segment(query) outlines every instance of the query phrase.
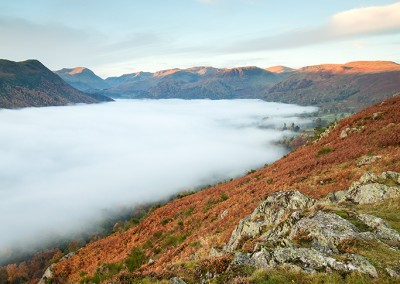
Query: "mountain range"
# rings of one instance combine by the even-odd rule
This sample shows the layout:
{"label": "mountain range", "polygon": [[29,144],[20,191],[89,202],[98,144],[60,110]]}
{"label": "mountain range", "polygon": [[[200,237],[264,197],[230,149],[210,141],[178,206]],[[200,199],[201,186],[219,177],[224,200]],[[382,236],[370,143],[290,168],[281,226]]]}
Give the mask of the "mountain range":
{"label": "mountain range", "polygon": [[113,100],[100,94],[87,94],[72,87],[37,60],[29,60],[21,62],[15,62],[7,60],[0,60],[0,108],[17,108],[28,107],[51,106],[57,106],[81,103],[96,103],[106,101]]}
{"label": "mountain range", "polygon": [[[240,67],[228,69],[221,69],[210,67],[196,67],[185,69],[174,69],[159,71],[154,73],[146,72],[140,72],[114,77],[110,77],[104,80],[85,68],[65,69],[56,72],[68,83],[82,90],[115,98],[150,98],[155,99],[164,98],[200,99],[204,98],[215,99],[256,98],[271,101],[308,105],[315,105],[334,113],[338,109],[354,112],[381,100],[392,96],[400,91],[400,65],[394,62],[382,61],[359,61],[342,64],[326,64],[311,66],[295,69],[283,66],[276,66],[263,69],[256,67]],[[68,76],[63,75],[68,70]]]}

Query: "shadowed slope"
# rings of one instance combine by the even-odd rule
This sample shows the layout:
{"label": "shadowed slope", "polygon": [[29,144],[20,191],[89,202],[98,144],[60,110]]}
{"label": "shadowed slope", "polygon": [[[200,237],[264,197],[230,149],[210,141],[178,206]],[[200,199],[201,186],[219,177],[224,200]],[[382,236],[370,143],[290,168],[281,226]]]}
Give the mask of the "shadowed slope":
{"label": "shadowed slope", "polygon": [[73,88],[52,72],[37,60],[29,60],[21,62],[16,62],[5,60],[0,60],[0,108],[12,108],[50,106],[58,106],[76,103],[96,103],[102,101],[109,101],[112,99],[102,96],[92,97]]}

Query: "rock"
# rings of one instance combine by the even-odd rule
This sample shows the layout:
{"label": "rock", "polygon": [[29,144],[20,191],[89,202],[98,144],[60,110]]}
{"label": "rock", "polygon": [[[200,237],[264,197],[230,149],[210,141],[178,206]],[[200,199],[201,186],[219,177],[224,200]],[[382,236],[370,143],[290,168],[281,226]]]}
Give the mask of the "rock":
{"label": "rock", "polygon": [[334,193],[331,193],[333,192],[327,194],[325,197],[320,200],[317,201],[317,204],[323,205],[337,203],[343,201],[345,198],[346,193],[347,195],[347,191],[338,191]]}
{"label": "rock", "polygon": [[344,241],[350,240],[358,237],[358,229],[347,220],[335,214],[322,212],[323,211],[317,211],[317,212],[307,217],[303,218],[296,223],[290,233],[289,238],[295,242],[300,244],[305,243],[311,247],[319,251],[330,254],[333,253],[338,253],[338,245]]}
{"label": "rock", "polygon": [[339,136],[341,139],[342,137],[342,139],[347,137],[348,136],[347,132],[349,128],[344,129],[346,130],[342,130]]}
{"label": "rock", "polygon": [[227,215],[229,212],[229,210],[224,210],[221,214],[220,216],[222,220],[223,219],[227,216]]}
{"label": "rock", "polygon": [[356,216],[357,219],[362,222],[370,228],[377,237],[377,238],[381,240],[394,241],[400,242],[400,233],[394,229],[389,226],[384,220],[378,217],[372,215],[366,214],[360,214]]}
{"label": "rock", "polygon": [[44,273],[42,277],[39,281],[38,284],[45,284],[49,282],[47,281],[53,277],[53,275],[52,270],[54,266],[54,264],[53,264],[49,266]]}
{"label": "rock", "polygon": [[253,266],[255,265],[254,261],[251,257],[251,255],[250,253],[246,253],[238,252],[236,253],[235,253],[234,257],[231,263],[232,266],[242,266],[244,265],[249,266]]}
{"label": "rock", "polygon": [[345,261],[339,261],[317,250],[308,248],[278,248],[273,251],[275,252],[262,251],[255,253],[248,260],[248,255],[242,263],[246,265],[251,265],[257,268],[267,269],[281,266],[289,264],[290,268],[296,266],[301,268],[305,272],[312,272],[323,271],[328,272],[333,270],[345,273],[357,272],[366,274],[372,277],[377,277],[378,275],[376,270],[363,256],[349,254],[345,255]]}
{"label": "rock", "polygon": [[393,278],[398,278],[400,277],[399,273],[398,273],[392,269],[391,268],[387,268],[385,269],[389,276]]}
{"label": "rock", "polygon": [[362,157],[358,160],[356,164],[358,165],[356,166],[361,166],[363,165],[370,164],[382,158],[382,156],[364,156]]}
{"label": "rock", "polygon": [[170,284],[186,284],[186,282],[182,280],[183,279],[176,277],[172,277],[174,278],[170,278],[169,281]]}
{"label": "rock", "polygon": [[400,197],[400,174],[393,172],[385,172],[378,176],[371,173],[367,173],[362,176],[358,182],[354,182],[349,189],[345,197],[345,201],[350,201],[357,204],[367,204],[382,201],[389,198],[393,198]]}
{"label": "rock", "polygon": [[343,139],[344,138],[346,138],[349,134],[353,133],[360,132],[366,127],[362,126],[358,126],[360,127],[356,127],[350,128],[351,127],[346,128],[343,130],[341,132],[339,136],[339,137]]}
{"label": "rock", "polygon": [[245,239],[257,237],[264,232],[267,228],[280,223],[289,217],[293,211],[300,210],[312,206],[315,202],[315,200],[297,191],[281,191],[271,195],[254,210],[252,214],[242,219],[232,233],[230,240],[225,246],[226,251],[231,252],[237,249]]}
{"label": "rock", "polygon": [[289,235],[296,222],[301,219],[300,213],[301,215],[302,211],[296,211],[291,214],[291,215],[286,221],[282,222],[276,226],[266,232],[260,236],[260,240],[261,240],[267,243],[271,246],[275,246],[273,247],[279,246],[283,247],[292,246],[291,240],[286,237],[289,236]]}
{"label": "rock", "polygon": [[209,257],[220,257],[224,255],[225,255],[225,253],[222,248],[218,247],[219,246],[215,246],[211,248],[209,255]]}

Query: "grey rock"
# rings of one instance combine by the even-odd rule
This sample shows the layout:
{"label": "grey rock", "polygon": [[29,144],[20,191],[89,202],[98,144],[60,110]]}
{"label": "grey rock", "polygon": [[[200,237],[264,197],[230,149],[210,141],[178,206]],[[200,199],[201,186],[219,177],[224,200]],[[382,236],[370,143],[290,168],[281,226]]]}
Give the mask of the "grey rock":
{"label": "grey rock", "polygon": [[289,236],[290,239],[295,240],[299,238],[299,236],[307,236],[309,239],[309,245],[315,249],[325,253],[337,253],[339,252],[337,248],[340,243],[344,241],[353,239],[358,237],[358,229],[347,220],[335,214],[322,212],[323,211],[317,211],[317,212],[298,221],[294,226]]}
{"label": "grey rock", "polygon": [[225,210],[221,213],[220,218],[223,219],[228,215],[229,211],[230,210]]}
{"label": "grey rock", "polygon": [[251,255],[250,253],[246,253],[239,252],[235,253],[234,257],[231,263],[231,265],[236,266],[244,266],[242,265],[254,266],[254,261],[251,257]]}
{"label": "grey rock", "polygon": [[304,272],[314,272],[323,270],[323,271],[328,272],[333,270],[346,273],[357,272],[366,274],[372,277],[377,277],[378,275],[375,268],[363,257],[358,255],[352,255],[350,254],[346,255],[346,261],[339,261],[315,249],[303,248],[277,248],[273,253],[265,251],[261,251],[253,254],[251,257],[252,260],[247,260],[246,264],[252,264],[258,268],[267,268],[279,267],[283,265],[294,265],[301,268]]}
{"label": "grey rock", "polygon": [[47,281],[53,277],[53,275],[52,270],[54,266],[54,264],[53,264],[49,266],[44,273],[42,277],[39,281],[38,284],[45,284],[49,282]]}
{"label": "grey rock", "polygon": [[394,270],[390,268],[387,268],[385,269],[389,276],[393,278],[400,278],[399,272],[398,274],[395,270]]}
{"label": "grey rock", "polygon": [[169,283],[172,284],[186,284],[186,282],[182,280],[183,279],[176,277],[172,277],[174,278],[169,279]]}
{"label": "grey rock", "polygon": [[289,217],[293,211],[300,210],[312,206],[315,202],[315,200],[297,191],[281,191],[271,195],[254,210],[252,214],[242,219],[232,233],[231,237],[225,248],[226,251],[231,252],[237,249],[240,245],[242,241],[251,238],[258,236],[264,232],[269,228],[280,223]]}
{"label": "grey rock", "polygon": [[215,246],[211,248],[209,255],[209,257],[219,257],[225,255],[225,253],[222,248],[218,247],[219,246]]}
{"label": "grey rock", "polygon": [[382,156],[364,156],[362,157],[358,160],[356,164],[358,165],[356,166],[360,166],[373,163],[378,160],[382,158]]}
{"label": "grey rock", "polygon": [[367,204],[382,201],[386,199],[400,197],[400,174],[393,172],[385,172],[378,176],[372,173],[367,173],[362,176],[358,182],[354,182],[349,189],[345,197],[345,201],[350,201],[357,204]]}
{"label": "grey rock", "polygon": [[377,237],[378,239],[382,240],[395,241],[400,242],[400,233],[394,229],[382,219],[378,217],[372,215],[366,214],[360,214],[356,216],[358,220],[362,222],[368,226]]}

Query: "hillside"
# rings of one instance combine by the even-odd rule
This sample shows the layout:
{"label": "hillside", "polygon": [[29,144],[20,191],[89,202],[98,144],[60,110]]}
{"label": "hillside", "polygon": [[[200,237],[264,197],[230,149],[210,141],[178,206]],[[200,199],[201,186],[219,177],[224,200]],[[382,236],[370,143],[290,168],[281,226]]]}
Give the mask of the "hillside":
{"label": "hillside", "polygon": [[378,61],[362,61],[347,63],[343,65],[335,64],[327,64],[305,67],[297,70],[288,77],[268,90],[264,98],[265,100],[306,105],[316,105],[332,112],[339,110],[346,112],[354,112],[384,99],[389,98],[400,92],[400,65],[394,62]]}
{"label": "hillside", "polygon": [[100,90],[105,89],[110,87],[105,81],[94,73],[94,72],[87,68],[81,67],[74,68],[65,68],[54,72],[62,78],[66,82],[75,88],[82,91],[95,90]]}
{"label": "hillside", "polygon": [[5,60],[0,60],[0,108],[16,108],[29,107],[52,106],[58,106],[79,103],[97,103],[103,101],[111,101],[110,98],[100,95],[93,96],[84,93],[73,88],[67,84],[58,76],[53,73],[37,60],[29,60],[21,62],[16,62]]}
{"label": "hillside", "polygon": [[[300,148],[274,163],[240,178],[211,187],[199,192],[173,201],[159,208],[154,209],[142,222],[125,230],[123,229],[107,237],[91,243],[52,266],[54,280],[61,282],[91,281],[97,283],[108,278],[119,282],[130,281],[144,276],[162,279],[168,279],[173,276],[179,276],[190,282],[204,272],[217,270],[222,273],[233,258],[228,254],[218,258],[218,249],[212,253],[216,256],[209,257],[212,247],[221,248],[231,239],[232,232],[241,219],[253,212],[266,197],[275,192],[294,189],[313,198],[321,198],[328,194],[345,190],[367,172],[378,174],[387,171],[400,172],[400,97],[398,96],[377,104],[339,122],[320,135],[316,141]],[[386,204],[358,209],[377,212],[378,216],[391,215],[390,223],[400,227],[398,213],[385,212],[389,210],[399,210],[392,201],[390,206]],[[244,250],[251,249],[254,243],[250,242]],[[244,272],[230,270],[231,275]],[[378,270],[379,275],[383,277],[384,271]],[[397,258],[397,252],[391,252],[393,257]],[[393,182],[387,181],[388,186],[393,186]],[[383,182],[382,178],[374,178]]]}

